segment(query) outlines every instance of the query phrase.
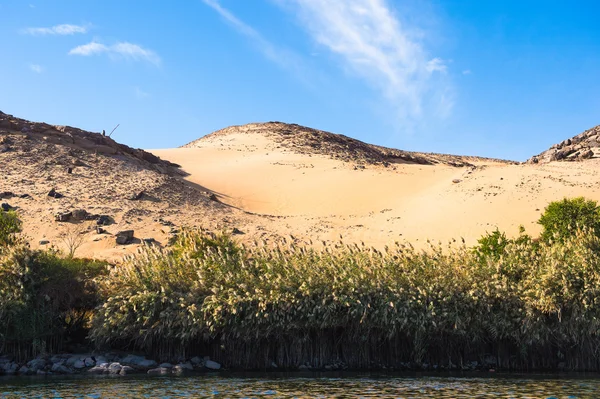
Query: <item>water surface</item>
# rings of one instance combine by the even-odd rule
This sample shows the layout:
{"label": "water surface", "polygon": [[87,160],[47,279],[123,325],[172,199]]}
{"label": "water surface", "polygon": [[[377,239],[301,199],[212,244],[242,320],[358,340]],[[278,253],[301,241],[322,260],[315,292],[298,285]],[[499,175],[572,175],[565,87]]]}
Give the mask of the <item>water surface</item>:
{"label": "water surface", "polygon": [[600,398],[600,378],[595,375],[570,377],[550,376],[523,376],[513,375],[452,377],[448,376],[400,376],[378,375],[320,375],[282,374],[276,375],[201,375],[185,377],[149,377],[145,376],[123,377],[111,377],[107,376],[60,378],[52,377],[0,378],[0,398],[291,398],[432,398],[436,399],[449,398],[544,398],[577,398],[581,399]]}

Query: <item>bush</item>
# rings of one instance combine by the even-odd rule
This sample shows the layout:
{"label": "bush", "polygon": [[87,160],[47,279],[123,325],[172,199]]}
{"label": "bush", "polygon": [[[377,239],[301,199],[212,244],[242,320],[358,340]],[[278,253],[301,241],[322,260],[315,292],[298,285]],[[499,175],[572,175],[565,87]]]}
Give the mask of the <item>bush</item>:
{"label": "bush", "polygon": [[92,311],[99,303],[95,278],[106,272],[106,263],[82,259],[67,259],[52,251],[34,251],[24,244],[18,244],[10,247],[0,248],[0,354],[4,350],[21,358],[27,358],[40,352],[49,351],[54,352],[60,350],[63,345],[73,341],[81,343],[85,340],[89,321]]}
{"label": "bush", "polygon": [[574,236],[578,229],[590,229],[595,235],[600,236],[600,210],[596,201],[590,200],[586,200],[583,196],[578,198],[566,199],[552,202],[546,207],[544,212],[538,222],[543,228],[541,239],[546,242],[553,240],[564,241],[566,238]]}
{"label": "bush", "polygon": [[503,232],[501,232],[497,229],[491,233],[487,233],[478,240],[478,245],[473,248],[476,255],[481,261],[485,261],[486,258],[490,258],[496,261],[504,252],[506,247],[510,241]]}
{"label": "bush", "polygon": [[0,246],[6,246],[15,244],[17,239],[17,235],[21,230],[21,222],[17,215],[14,211],[5,211],[0,209]]}

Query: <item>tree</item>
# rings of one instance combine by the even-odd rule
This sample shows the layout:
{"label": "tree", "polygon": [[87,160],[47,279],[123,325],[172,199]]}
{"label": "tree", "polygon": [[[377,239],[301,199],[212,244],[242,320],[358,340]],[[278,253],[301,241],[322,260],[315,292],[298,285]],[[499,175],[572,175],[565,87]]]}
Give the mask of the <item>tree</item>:
{"label": "tree", "polygon": [[569,199],[565,198],[563,200],[551,202],[546,208],[538,222],[543,228],[541,239],[545,241],[556,240],[563,241],[570,236],[574,235],[578,229],[591,229],[595,235],[600,236],[600,209],[596,201],[588,200],[583,197]]}

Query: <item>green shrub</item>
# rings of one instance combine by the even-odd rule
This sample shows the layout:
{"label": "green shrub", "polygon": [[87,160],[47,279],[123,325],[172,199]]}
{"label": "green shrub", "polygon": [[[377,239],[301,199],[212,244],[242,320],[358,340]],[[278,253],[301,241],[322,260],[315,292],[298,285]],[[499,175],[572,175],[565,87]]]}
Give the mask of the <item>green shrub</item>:
{"label": "green shrub", "polygon": [[568,237],[574,236],[578,229],[589,229],[596,235],[600,235],[600,210],[596,201],[590,200],[586,200],[583,196],[578,198],[566,199],[552,202],[546,207],[544,212],[538,222],[543,228],[541,239],[544,241],[554,240],[563,241]]}
{"label": "green shrub", "polygon": [[21,222],[17,215],[14,211],[5,211],[0,209],[0,246],[4,246],[11,245],[15,243],[17,239],[17,235],[21,230]]}
{"label": "green shrub", "polygon": [[506,247],[510,241],[503,232],[501,232],[497,229],[491,233],[487,233],[477,240],[478,245],[474,247],[474,252],[481,262],[488,258],[495,260],[499,259],[504,252]]}
{"label": "green shrub", "polygon": [[80,259],[67,259],[52,251],[33,251],[23,243],[0,249],[0,354],[6,348],[21,348],[21,352],[12,354],[28,357],[44,350],[58,351],[62,345],[72,340],[82,341],[85,337],[92,311],[99,303],[95,278],[106,272],[106,263],[97,261]]}

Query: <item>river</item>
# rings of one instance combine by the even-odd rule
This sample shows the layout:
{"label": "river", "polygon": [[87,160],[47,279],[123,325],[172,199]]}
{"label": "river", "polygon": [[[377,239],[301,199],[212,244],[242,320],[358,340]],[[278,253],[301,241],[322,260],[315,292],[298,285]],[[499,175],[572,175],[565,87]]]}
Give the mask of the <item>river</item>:
{"label": "river", "polygon": [[0,377],[0,398],[239,398],[438,398],[470,399],[479,398],[561,398],[600,398],[600,376],[595,374],[571,376],[501,375],[436,376],[361,374],[282,374],[214,374],[177,377],[156,377],[138,376],[126,377],[90,376],[65,378],[51,377]]}

